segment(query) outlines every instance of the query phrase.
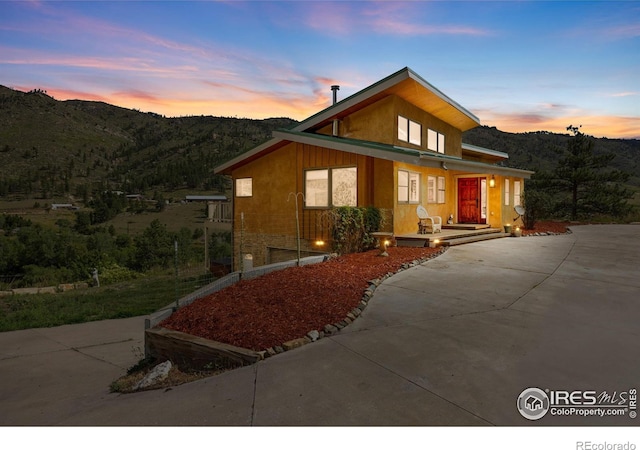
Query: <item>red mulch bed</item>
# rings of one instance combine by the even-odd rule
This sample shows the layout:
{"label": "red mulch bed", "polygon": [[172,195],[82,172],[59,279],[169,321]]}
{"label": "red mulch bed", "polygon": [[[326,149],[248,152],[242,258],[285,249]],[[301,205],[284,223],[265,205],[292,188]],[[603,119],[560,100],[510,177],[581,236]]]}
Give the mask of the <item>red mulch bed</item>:
{"label": "red mulch bed", "polygon": [[530,235],[537,233],[544,233],[563,234],[567,232],[567,227],[569,226],[569,222],[542,221],[538,221],[532,230],[524,229],[522,231],[523,236]]}
{"label": "red mulch bed", "polygon": [[398,271],[404,263],[433,256],[441,252],[439,248],[392,247],[388,249],[389,257],[380,257],[377,249],[366,252],[344,255],[326,262],[285,269],[267,274],[255,279],[245,280],[194,302],[180,309],[159,325],[163,327],[244,348],[260,351],[306,335],[310,331],[323,329],[325,325],[339,323],[359,304],[370,281]]}
{"label": "red mulch bed", "polygon": [[[428,258],[440,253],[443,249],[400,247],[390,247],[388,257],[380,257],[377,249],[368,252],[344,255],[326,262],[281,270],[250,280],[245,280],[206,297],[199,299],[177,311],[159,325],[163,327],[244,348],[260,351],[306,335],[310,331],[323,329],[325,325],[338,323],[359,304],[370,281],[398,271],[403,264],[419,259]],[[566,233],[567,222],[538,222],[534,230],[523,230],[523,235],[538,233]]]}

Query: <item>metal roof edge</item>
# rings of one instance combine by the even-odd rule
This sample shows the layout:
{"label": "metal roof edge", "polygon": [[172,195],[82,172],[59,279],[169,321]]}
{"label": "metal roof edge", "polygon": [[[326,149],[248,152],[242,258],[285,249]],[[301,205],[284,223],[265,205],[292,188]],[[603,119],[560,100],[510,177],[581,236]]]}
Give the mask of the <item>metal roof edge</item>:
{"label": "metal roof edge", "polygon": [[499,157],[506,159],[510,158],[507,153],[495,150],[469,144],[462,142],[462,150],[469,150],[478,153]]}
{"label": "metal roof edge", "polygon": [[336,115],[352,106],[365,100],[370,97],[399,82],[409,78],[409,68],[406,67],[358,91],[342,100],[309,117],[296,126],[291,129],[294,131],[303,131],[331,117]]}
{"label": "metal roof edge", "polygon": [[454,107],[474,121],[479,125],[481,125],[480,119],[457,102],[445,94],[414,71],[408,67],[404,68],[407,70],[412,78],[417,81],[427,89],[434,93],[444,101],[448,103]]}
{"label": "metal roof edge", "polygon": [[275,137],[249,150],[214,168],[214,174],[218,174],[252,156],[253,156],[274,145],[282,140]]}
{"label": "metal roof edge", "polygon": [[479,118],[424,79],[409,67],[406,67],[384,78],[317,113],[302,121],[296,126],[291,129],[295,131],[303,131],[321,122],[339,114],[339,113],[396,84],[407,79],[412,79],[437,96],[442,100],[449,104],[480,126],[481,123]]}

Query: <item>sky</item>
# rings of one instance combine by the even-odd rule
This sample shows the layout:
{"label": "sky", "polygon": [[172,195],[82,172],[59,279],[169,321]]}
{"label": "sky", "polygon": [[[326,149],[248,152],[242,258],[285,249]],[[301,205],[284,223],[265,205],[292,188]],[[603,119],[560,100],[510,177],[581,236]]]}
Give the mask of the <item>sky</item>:
{"label": "sky", "polygon": [[508,132],[548,131],[566,133],[567,125],[580,126],[583,133],[597,137],[640,138],[640,0],[614,1],[296,1],[158,1],[0,0],[0,85],[23,91],[42,89],[58,100],[76,99],[102,101],[122,107],[174,117],[200,115],[250,118],[289,117],[300,121],[331,105],[333,84],[341,85],[337,97],[341,100],[407,66],[480,119],[481,123]]}

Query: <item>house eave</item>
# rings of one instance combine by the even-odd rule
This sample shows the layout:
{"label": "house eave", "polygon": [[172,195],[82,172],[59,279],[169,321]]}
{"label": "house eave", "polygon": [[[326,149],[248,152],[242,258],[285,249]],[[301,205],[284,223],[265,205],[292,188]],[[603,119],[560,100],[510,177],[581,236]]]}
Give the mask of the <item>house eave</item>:
{"label": "house eave", "polygon": [[300,132],[282,130],[274,132],[274,136],[280,140],[294,142],[342,151],[387,160],[412,164],[417,166],[437,168],[467,172],[517,177],[528,179],[534,172],[532,171],[501,166],[475,161],[469,161],[456,157],[420,150],[365,141],[360,141],[338,137]]}
{"label": "house eave", "polygon": [[319,127],[335,119],[340,119],[356,109],[376,101],[388,95],[396,95],[414,104],[444,121],[453,125],[463,132],[481,125],[479,118],[407,67],[370,86],[342,100],[305,120],[291,130],[296,131],[308,131]]}
{"label": "house eave", "polygon": [[230,171],[239,165],[244,164],[256,158],[261,156],[264,151],[276,149],[282,140],[277,138],[273,138],[257,146],[218,166],[214,168],[214,174],[230,174]]}
{"label": "house eave", "polygon": [[462,150],[466,151],[483,156],[487,156],[495,158],[504,159],[509,159],[509,154],[499,151],[469,144],[462,142]]}

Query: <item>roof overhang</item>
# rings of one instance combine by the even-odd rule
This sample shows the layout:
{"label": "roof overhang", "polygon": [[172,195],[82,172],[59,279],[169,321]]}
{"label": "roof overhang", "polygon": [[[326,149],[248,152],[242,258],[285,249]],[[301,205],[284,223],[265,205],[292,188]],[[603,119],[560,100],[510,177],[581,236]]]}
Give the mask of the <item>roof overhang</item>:
{"label": "roof overhang", "polygon": [[312,116],[293,128],[294,131],[305,131],[314,130],[327,124],[332,120],[342,118],[357,110],[376,102],[389,95],[395,95],[413,104],[443,121],[452,125],[463,132],[481,125],[479,118],[443,93],[407,67]]}
{"label": "roof overhang", "polygon": [[503,152],[473,145],[464,143],[462,143],[462,150],[464,154],[472,155],[497,161],[506,159],[510,158],[508,154]]}
{"label": "roof overhang", "polygon": [[275,137],[261,144],[214,168],[214,173],[219,174],[217,173],[228,174],[237,166],[248,163],[287,144],[281,139]]}
{"label": "roof overhang", "polygon": [[314,134],[289,130],[278,130],[273,133],[274,139],[251,151],[251,157],[244,153],[244,158],[239,157],[215,169],[215,173],[228,173],[240,162],[246,162],[246,158],[255,157],[262,152],[272,151],[290,142],[305,144],[372,157],[380,159],[406,163],[418,166],[462,171],[472,173],[480,173],[519,177],[528,179],[534,172],[526,170],[512,168],[474,161],[469,161],[454,157],[431,152],[390,145],[326,135]]}

